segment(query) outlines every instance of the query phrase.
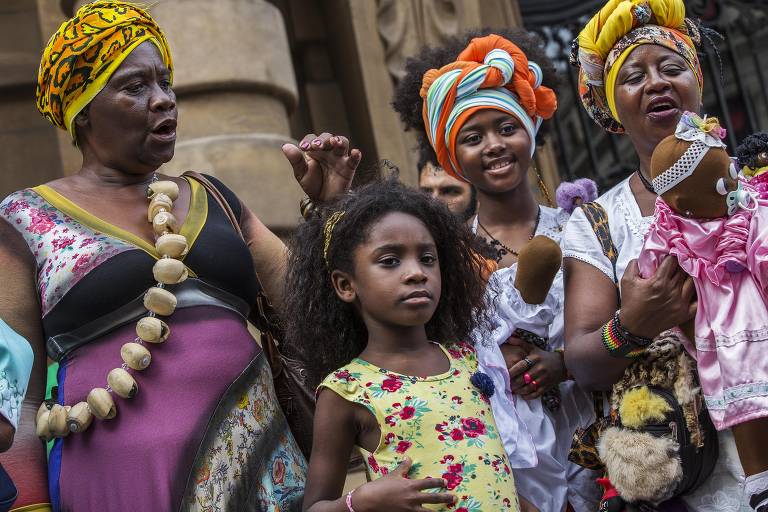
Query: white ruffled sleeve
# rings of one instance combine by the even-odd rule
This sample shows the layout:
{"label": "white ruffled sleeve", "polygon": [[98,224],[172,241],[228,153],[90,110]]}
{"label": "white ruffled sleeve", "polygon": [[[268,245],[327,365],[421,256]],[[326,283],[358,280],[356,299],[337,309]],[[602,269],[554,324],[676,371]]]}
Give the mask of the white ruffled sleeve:
{"label": "white ruffled sleeve", "polygon": [[576,208],[572,214],[565,229],[562,241],[563,258],[573,258],[588,263],[602,272],[613,281],[614,277],[613,267],[610,261],[605,255],[595,233],[589,221],[581,208]]}

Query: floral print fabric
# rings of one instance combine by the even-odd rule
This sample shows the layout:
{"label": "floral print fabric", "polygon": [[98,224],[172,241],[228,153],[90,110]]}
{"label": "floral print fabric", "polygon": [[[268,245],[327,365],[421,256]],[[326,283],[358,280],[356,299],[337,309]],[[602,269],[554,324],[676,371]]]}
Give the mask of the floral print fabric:
{"label": "floral print fabric", "polygon": [[86,275],[105,261],[114,256],[135,247],[122,241],[91,229],[57,209],[31,188],[12,193],[0,203],[0,216],[19,231],[28,245],[37,263],[37,283],[44,317],[66,293]]}
{"label": "floral print fabric", "polygon": [[272,511],[299,511],[301,507],[307,470],[307,464],[288,428],[285,418],[279,407],[272,383],[273,378],[262,353],[236,382],[212,418],[212,424],[197,456],[184,500],[183,510],[190,512],[221,512],[231,510]]}
{"label": "floral print fabric", "polygon": [[424,378],[396,374],[358,359],[329,375],[320,386],[332,390],[347,400],[365,406],[376,418],[382,431],[379,445],[373,454],[362,449],[369,479],[379,478],[389,473],[407,456],[414,461],[409,478],[439,477],[447,481],[447,489],[459,498],[454,505],[424,505],[430,509],[468,512],[518,510],[519,506],[510,465],[501,442],[488,400],[469,380],[477,368],[476,352],[470,344],[462,343],[441,348],[451,362],[449,372]]}

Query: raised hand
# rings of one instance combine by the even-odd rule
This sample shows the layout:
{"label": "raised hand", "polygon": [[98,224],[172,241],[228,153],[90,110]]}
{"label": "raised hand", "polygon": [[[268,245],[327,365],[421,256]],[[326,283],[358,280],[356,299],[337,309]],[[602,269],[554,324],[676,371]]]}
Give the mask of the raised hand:
{"label": "raised hand", "polygon": [[422,492],[431,489],[445,489],[445,481],[440,478],[428,478],[416,480],[407,479],[407,475],[413,462],[407,458],[388,475],[365,484],[355,490],[352,496],[353,509],[357,512],[369,512],[385,510],[389,512],[429,512],[422,504],[453,504],[456,500],[456,496],[450,493]]}
{"label": "raised hand", "polygon": [[320,203],[332,201],[349,190],[356,170],[362,158],[362,153],[357,149],[350,149],[350,143],[346,137],[325,133],[319,135],[309,134],[304,137],[298,146],[291,144],[282,145],[283,152],[293,168],[294,176],[306,194],[314,201]]}

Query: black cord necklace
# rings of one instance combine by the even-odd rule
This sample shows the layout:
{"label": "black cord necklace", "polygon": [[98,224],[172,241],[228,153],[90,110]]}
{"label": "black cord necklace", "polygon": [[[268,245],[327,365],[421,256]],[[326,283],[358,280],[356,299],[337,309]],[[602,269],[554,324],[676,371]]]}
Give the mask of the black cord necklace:
{"label": "black cord necklace", "polygon": [[[477,217],[477,224],[490,239],[491,241],[489,245],[497,249],[498,253],[497,261],[500,261],[504,255],[511,254],[516,257],[520,257],[518,252],[505,245],[491,234],[482,224],[479,220],[479,214]],[[541,213],[541,209],[538,205],[536,219],[534,227],[528,238],[529,242],[535,235],[540,221]]]}
{"label": "black cord necklace", "polygon": [[645,188],[647,190],[655,196],[656,195],[657,195],[653,187],[652,183],[648,181],[648,180],[639,169],[635,172],[637,173],[641,182]]}

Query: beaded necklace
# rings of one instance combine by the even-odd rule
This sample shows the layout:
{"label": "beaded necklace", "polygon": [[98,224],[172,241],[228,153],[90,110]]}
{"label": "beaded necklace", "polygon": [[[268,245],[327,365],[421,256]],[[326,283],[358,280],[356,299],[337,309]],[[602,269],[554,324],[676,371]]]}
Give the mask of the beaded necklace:
{"label": "beaded necklace", "polygon": [[124,399],[133,398],[138,391],[138,386],[129,369],[137,372],[146,369],[151,362],[151,354],[146,345],[164,343],[170,334],[170,327],[157,316],[170,316],[175,310],[177,303],[176,297],[164,286],[183,282],[188,276],[188,270],[181,260],[188,252],[188,243],[185,236],[178,234],[178,222],[172,213],[173,203],[179,196],[179,186],[173,181],[159,181],[155,173],[147,189],[149,204],[147,218],[152,225],[156,240],[155,247],[161,258],[153,265],[153,275],[157,283],[144,294],[143,301],[147,314],[137,322],[135,339],[124,344],[120,351],[123,363],[108,373],[106,386],[93,388],[88,394],[86,401],[70,406],[45,401],[39,408],[36,417],[36,434],[46,442],[55,437],[65,437],[71,432],[83,432],[90,426],[94,417],[104,421],[116,417],[117,409],[112,393]]}
{"label": "beaded necklace", "polygon": [[[477,216],[477,224],[491,240],[489,245],[497,249],[498,253],[498,262],[502,259],[504,255],[511,254],[516,257],[518,257],[519,253],[504,244],[490,233],[479,221],[479,216]],[[535,224],[531,233],[528,238],[528,241],[532,240],[536,233],[541,217],[541,209],[539,205],[537,208],[537,214]]]}
{"label": "beaded necklace", "polygon": [[656,195],[657,195],[653,187],[653,186],[643,174],[640,170],[636,171],[638,175],[641,182],[646,190],[647,190],[655,196]]}

